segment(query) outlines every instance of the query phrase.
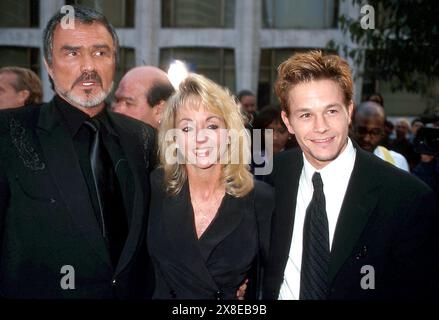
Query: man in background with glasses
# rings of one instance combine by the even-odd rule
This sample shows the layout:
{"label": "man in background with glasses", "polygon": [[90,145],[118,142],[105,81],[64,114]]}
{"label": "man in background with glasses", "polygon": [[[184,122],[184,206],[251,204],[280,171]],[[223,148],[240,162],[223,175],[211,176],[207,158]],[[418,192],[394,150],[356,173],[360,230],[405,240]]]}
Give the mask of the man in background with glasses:
{"label": "man in background with glasses", "polygon": [[363,102],[356,108],[353,119],[353,127],[355,139],[362,149],[373,153],[380,158],[390,163],[399,168],[408,172],[409,168],[408,163],[404,156],[394,151],[389,150],[380,144],[384,136],[385,115],[384,108],[376,102],[368,101]]}

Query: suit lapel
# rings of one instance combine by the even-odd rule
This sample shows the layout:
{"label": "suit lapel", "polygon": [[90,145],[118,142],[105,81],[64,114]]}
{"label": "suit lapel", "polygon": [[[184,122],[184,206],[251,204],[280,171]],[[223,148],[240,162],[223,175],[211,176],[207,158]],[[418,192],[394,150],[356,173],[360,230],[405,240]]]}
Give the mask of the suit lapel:
{"label": "suit lapel", "polygon": [[[140,133],[129,128],[122,126],[120,121],[117,121],[114,114],[110,112],[108,113],[115,130],[119,136],[121,147],[128,162],[134,181],[134,195],[133,199],[132,212],[127,212],[127,217],[129,224],[129,230],[127,239],[116,269],[116,274],[120,273],[128,264],[132,258],[140,241],[143,240],[143,231],[145,231],[147,203],[149,203],[149,193],[148,164],[145,162],[143,149],[139,148],[141,139]],[[152,143],[147,143],[147,145],[152,145]]]}
{"label": "suit lapel", "polygon": [[42,105],[38,124],[37,133],[48,168],[74,221],[90,245],[103,260],[108,262],[110,268],[111,264],[107,249],[99,226],[93,213],[93,208],[90,201],[88,188],[82,173],[71,138],[67,129],[62,123],[63,121],[52,100],[49,104]]}
{"label": "suit lapel", "polygon": [[276,209],[273,219],[273,225],[271,245],[273,251],[275,261],[280,261],[279,268],[282,275],[285,269],[289,254],[294,224],[296,204],[298,190],[301,172],[303,167],[303,160],[300,149],[289,152],[288,157],[285,157],[281,163],[278,163],[280,167],[276,169],[274,180],[275,187]]}
{"label": "suit lapel", "polygon": [[186,182],[182,190],[177,196],[167,198],[163,205],[162,220],[166,234],[165,238],[172,239],[172,243],[176,245],[172,249],[179,257],[179,261],[189,269],[194,270],[194,274],[200,278],[200,283],[204,283],[214,290],[218,290],[217,285],[207,269],[206,263],[202,255],[195,230],[195,227],[192,208],[191,209],[188,183]]}
{"label": "suit lapel", "polygon": [[329,274],[330,284],[343,264],[350,256],[355,246],[363,231],[378,200],[379,182],[372,173],[375,169],[369,159],[371,157],[357,146],[355,146],[357,150],[355,164],[349,182],[345,197],[340,212],[335,230],[330,259]]}
{"label": "suit lapel", "polygon": [[[247,200],[248,198],[236,198],[227,194],[226,194],[218,211],[217,215],[214,219],[211,224],[199,240],[199,241],[203,243],[203,248],[205,248],[202,253],[204,261],[207,261],[213,250],[238,227],[242,220],[246,210],[251,209],[251,205]],[[190,210],[192,215],[191,220],[194,221],[193,210]]]}

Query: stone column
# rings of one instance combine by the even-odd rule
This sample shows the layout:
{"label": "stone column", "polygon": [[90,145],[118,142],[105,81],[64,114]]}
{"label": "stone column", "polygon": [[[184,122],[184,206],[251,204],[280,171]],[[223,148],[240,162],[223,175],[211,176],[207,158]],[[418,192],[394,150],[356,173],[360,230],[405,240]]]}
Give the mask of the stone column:
{"label": "stone column", "polygon": [[143,0],[141,1],[137,0],[135,7],[135,23],[136,53],[136,66],[145,65],[150,65],[159,66],[159,57],[160,49],[158,45],[158,33],[160,28],[161,18],[161,1],[153,0]]}
{"label": "stone column", "polygon": [[44,29],[46,25],[49,20],[64,4],[64,0],[46,0],[44,1],[40,1],[40,31],[41,37],[40,54],[41,68],[40,73],[43,86],[43,101],[50,101],[54,93],[51,88],[48,75],[46,69],[44,65],[44,59],[43,40],[42,38]]}
{"label": "stone column", "polygon": [[236,0],[235,23],[236,38],[235,49],[236,79],[236,90],[237,92],[243,89],[248,89],[252,91],[257,95],[257,89],[259,74],[260,44],[261,12],[261,1],[247,0]]}

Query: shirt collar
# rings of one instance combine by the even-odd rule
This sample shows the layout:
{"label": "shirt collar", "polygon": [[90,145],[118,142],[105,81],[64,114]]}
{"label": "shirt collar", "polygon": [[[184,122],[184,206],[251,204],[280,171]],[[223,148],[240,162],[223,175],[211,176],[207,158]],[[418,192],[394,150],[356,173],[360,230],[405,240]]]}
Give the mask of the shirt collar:
{"label": "shirt collar", "polygon": [[[91,118],[85,113],[79,109],[71,105],[66,101],[57,95],[55,97],[55,104],[65,120],[70,133],[73,138],[77,133],[83,124],[85,120]],[[106,106],[102,111],[93,118],[98,119],[109,133],[118,136],[113,127],[109,118],[108,112]]]}

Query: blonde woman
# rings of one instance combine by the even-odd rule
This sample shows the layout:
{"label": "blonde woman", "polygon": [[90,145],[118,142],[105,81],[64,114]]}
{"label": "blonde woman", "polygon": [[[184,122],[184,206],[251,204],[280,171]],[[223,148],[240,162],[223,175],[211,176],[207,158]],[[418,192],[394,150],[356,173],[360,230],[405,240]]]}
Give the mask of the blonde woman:
{"label": "blonde woman", "polygon": [[269,245],[269,232],[274,200],[272,188],[261,182],[255,182],[249,171],[249,138],[244,128],[241,116],[233,97],[224,89],[201,75],[192,74],[180,84],[179,90],[169,99],[164,112],[160,129],[159,148],[161,167],[151,174],[152,194],[148,234],[148,246],[155,270],[156,282],[154,299],[235,299],[239,287],[248,279],[247,298],[257,298],[260,278]]}

